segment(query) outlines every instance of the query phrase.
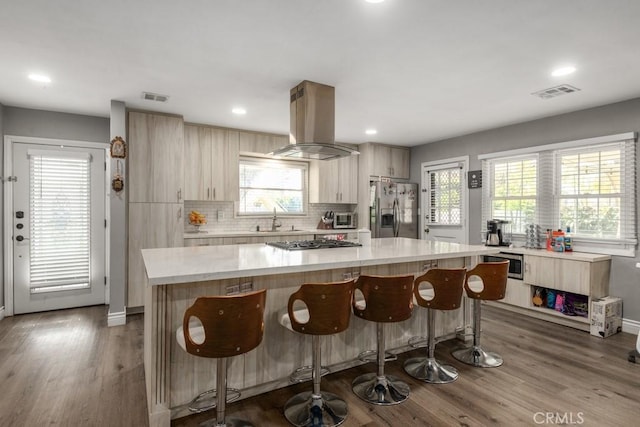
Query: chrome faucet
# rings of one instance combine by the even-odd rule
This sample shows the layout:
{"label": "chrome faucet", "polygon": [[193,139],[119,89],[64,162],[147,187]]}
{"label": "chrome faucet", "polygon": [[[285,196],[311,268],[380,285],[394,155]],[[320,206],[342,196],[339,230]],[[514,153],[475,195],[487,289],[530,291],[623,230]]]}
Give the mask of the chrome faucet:
{"label": "chrome faucet", "polygon": [[277,228],[282,226],[282,224],[277,222],[276,208],[274,206],[274,215],[272,219],[272,226],[271,231],[277,231]]}

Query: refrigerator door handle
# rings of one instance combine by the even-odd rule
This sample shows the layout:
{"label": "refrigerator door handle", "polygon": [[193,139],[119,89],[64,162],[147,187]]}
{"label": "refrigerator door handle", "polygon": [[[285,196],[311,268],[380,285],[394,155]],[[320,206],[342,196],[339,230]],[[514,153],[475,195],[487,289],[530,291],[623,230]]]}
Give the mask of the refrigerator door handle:
{"label": "refrigerator door handle", "polygon": [[393,229],[394,237],[398,237],[399,233],[399,207],[398,198],[394,199],[393,208]]}

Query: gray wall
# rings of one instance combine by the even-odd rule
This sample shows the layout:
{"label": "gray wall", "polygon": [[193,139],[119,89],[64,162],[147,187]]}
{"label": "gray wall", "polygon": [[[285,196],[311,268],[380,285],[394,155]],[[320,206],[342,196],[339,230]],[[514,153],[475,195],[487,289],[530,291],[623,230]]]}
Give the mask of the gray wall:
{"label": "gray wall", "polygon": [[[110,141],[109,119],[96,117],[27,109],[6,106],[0,107],[0,130],[3,136],[8,135],[48,138],[53,138],[106,143]],[[4,285],[0,291],[0,306],[4,306]],[[3,154],[4,150],[0,150],[0,159]]]}
{"label": "gray wall", "polygon": [[[640,97],[627,101],[608,105],[489,130],[414,147],[411,151],[411,181],[421,182],[421,163],[454,157],[468,155],[470,159],[469,170],[481,170],[481,163],[477,156],[481,154],[566,141],[640,130]],[[623,298],[624,319],[640,321],[640,269],[635,268],[635,264],[640,261],[640,250],[636,249],[636,258],[613,256],[610,280],[610,295]],[[470,189],[469,194],[469,210],[473,213],[470,219],[469,242],[475,244],[481,243],[481,222],[480,218],[481,206],[481,189]],[[637,204],[640,194],[636,198],[636,207],[638,211],[638,224],[640,224],[640,209]]]}

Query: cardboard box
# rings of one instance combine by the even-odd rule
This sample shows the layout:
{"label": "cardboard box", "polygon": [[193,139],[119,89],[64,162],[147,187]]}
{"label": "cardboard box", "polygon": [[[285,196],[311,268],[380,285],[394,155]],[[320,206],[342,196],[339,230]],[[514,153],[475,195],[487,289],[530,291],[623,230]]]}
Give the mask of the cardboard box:
{"label": "cardboard box", "polygon": [[591,335],[598,336],[604,338],[622,331],[622,300],[618,297],[608,297],[593,300],[590,313],[590,331]]}

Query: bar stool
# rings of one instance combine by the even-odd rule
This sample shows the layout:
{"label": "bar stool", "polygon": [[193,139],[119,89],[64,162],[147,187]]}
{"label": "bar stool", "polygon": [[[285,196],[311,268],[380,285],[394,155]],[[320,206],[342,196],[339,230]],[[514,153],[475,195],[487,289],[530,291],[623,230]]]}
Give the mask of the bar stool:
{"label": "bar stool", "polygon": [[409,394],[409,386],[397,377],[385,374],[384,370],[385,358],[385,347],[384,324],[403,321],[411,317],[413,306],[412,296],[413,280],[413,275],[394,276],[373,276],[361,275],[356,282],[356,289],[361,291],[364,298],[364,306],[354,300],[353,309],[355,315],[369,321],[376,322],[377,332],[377,373],[369,373],[361,375],[354,379],[352,383],[352,388],[355,394],[363,400],[376,405],[391,405],[400,403],[407,399]]}
{"label": "bar stool", "polygon": [[[296,426],[336,426],[342,424],[346,418],[348,413],[346,402],[335,394],[321,391],[321,355],[320,336],[336,334],[347,329],[351,314],[351,302],[353,297],[354,279],[345,282],[304,284],[288,298],[288,320],[292,330],[304,334],[312,335],[312,370],[313,390],[299,393],[288,400],[284,407],[285,418],[292,424]],[[307,309],[293,309],[298,300],[305,305]]]}
{"label": "bar stool", "polygon": [[[200,424],[206,426],[249,427],[254,426],[250,422],[233,418],[225,418],[225,408],[227,400],[227,358],[243,354],[257,347],[262,341],[264,329],[264,313],[267,290],[263,290],[231,296],[222,296],[200,297],[185,311],[182,327],[176,331],[176,338],[179,345],[190,354],[201,357],[217,359],[216,390],[205,392],[193,399],[188,407],[194,412],[201,412],[212,407],[217,409],[216,419]],[[202,397],[215,393],[216,404],[204,409],[196,406]],[[193,317],[200,320],[201,326],[194,327],[190,322]],[[240,396],[238,391],[236,398]]]}
{"label": "bar stool", "polygon": [[[485,351],[480,347],[481,325],[481,300],[499,300],[504,298],[506,290],[509,260],[499,262],[491,262],[479,263],[471,270],[467,271],[466,280],[464,286],[466,291],[467,297],[474,300],[473,305],[474,312],[473,341],[472,347],[457,349],[452,352],[453,357],[464,363],[478,367],[497,367],[502,365],[503,361],[502,357],[495,353]],[[482,283],[482,289],[477,291],[470,288],[469,283],[474,278],[473,284],[480,282]]]}
{"label": "bar stool", "polygon": [[[414,280],[413,292],[419,306],[427,307],[428,323],[428,356],[408,359],[404,364],[404,370],[414,378],[430,383],[440,384],[454,382],[458,377],[458,372],[453,366],[441,364],[435,357],[435,310],[454,310],[460,307],[466,272],[465,268],[455,269],[442,269],[434,268]],[[420,285],[425,282],[430,283],[433,289],[420,290]]]}

